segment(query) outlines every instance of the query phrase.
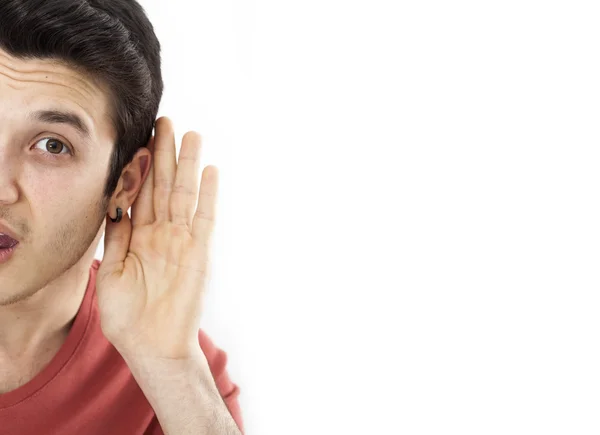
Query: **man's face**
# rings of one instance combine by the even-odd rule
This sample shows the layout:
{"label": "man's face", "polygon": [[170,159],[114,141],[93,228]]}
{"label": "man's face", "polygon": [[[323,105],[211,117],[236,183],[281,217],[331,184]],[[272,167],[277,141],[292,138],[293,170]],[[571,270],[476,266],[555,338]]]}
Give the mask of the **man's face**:
{"label": "man's face", "polygon": [[[20,300],[31,295],[77,263],[86,252],[97,236],[106,216],[108,203],[103,201],[103,193],[115,132],[110,124],[107,112],[109,105],[106,91],[75,71],[52,61],[18,60],[0,49],[0,223],[4,223],[15,232],[20,242],[9,261],[0,265],[0,306]],[[64,123],[57,124],[34,119],[31,114],[47,110],[58,110],[77,114],[89,130],[89,137],[85,138],[71,125]]]}

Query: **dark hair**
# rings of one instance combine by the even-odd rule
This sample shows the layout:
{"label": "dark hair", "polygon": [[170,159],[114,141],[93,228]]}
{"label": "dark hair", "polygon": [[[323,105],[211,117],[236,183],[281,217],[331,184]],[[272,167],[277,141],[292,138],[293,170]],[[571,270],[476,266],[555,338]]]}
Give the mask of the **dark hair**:
{"label": "dark hair", "polygon": [[105,201],[115,192],[123,168],[132,161],[133,157],[140,147],[146,146],[151,136],[163,91],[163,84],[161,72],[160,44],[142,6],[134,0],[0,0],[0,48],[19,59],[46,59],[59,60],[65,65],[108,87],[109,91],[110,116],[117,135],[110,161],[107,179],[104,190]]}

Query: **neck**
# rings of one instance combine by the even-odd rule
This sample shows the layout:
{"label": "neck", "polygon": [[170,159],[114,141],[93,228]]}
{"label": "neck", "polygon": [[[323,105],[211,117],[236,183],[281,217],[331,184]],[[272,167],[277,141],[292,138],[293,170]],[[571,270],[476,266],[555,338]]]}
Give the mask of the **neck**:
{"label": "neck", "polygon": [[78,262],[45,286],[34,293],[30,297],[9,305],[0,306],[0,367],[8,361],[34,361],[42,355],[50,353],[54,355],[61,347],[69,333],[83,300],[89,279],[89,272],[99,240],[104,232],[103,224],[94,241]]}
{"label": "neck", "polygon": [[34,359],[41,353],[47,352],[48,347],[60,346],[64,341],[71,328],[84,296],[88,284],[89,269],[84,273],[76,268],[71,268],[58,279],[38,291],[29,298],[11,305],[0,307],[0,361],[7,359],[12,360]]}

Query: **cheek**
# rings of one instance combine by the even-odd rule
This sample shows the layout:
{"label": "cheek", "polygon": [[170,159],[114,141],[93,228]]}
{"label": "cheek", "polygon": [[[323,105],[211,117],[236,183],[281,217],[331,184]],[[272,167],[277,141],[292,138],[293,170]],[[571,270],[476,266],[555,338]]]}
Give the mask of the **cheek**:
{"label": "cheek", "polygon": [[38,216],[39,221],[40,239],[45,246],[40,249],[50,256],[55,253],[63,258],[55,260],[59,262],[74,262],[83,255],[96,235],[96,221],[99,217],[94,214],[95,208],[90,204],[81,200],[74,200],[78,206],[61,205],[57,203],[48,204],[46,209],[48,217]]}
{"label": "cheek", "polygon": [[40,240],[65,239],[71,239],[77,236],[80,231],[79,227],[86,223],[91,225],[97,217],[97,206],[94,207],[85,185],[78,183],[74,185],[64,179],[52,177],[42,177],[37,179],[35,183],[30,183],[27,187],[27,191],[23,193],[30,207],[30,217],[23,217],[30,222],[32,231],[39,236]]}
{"label": "cheek", "polygon": [[24,170],[21,179],[23,184],[23,188],[33,196],[40,199],[55,202],[64,203],[65,201],[74,202],[79,201],[81,197],[87,197],[87,194],[93,193],[98,181],[94,179],[95,175],[92,168],[83,168],[79,166],[62,164],[40,163],[35,158],[32,162],[24,166]]}
{"label": "cheek", "polygon": [[24,188],[37,197],[62,196],[72,195],[76,190],[85,188],[85,184],[88,182],[82,174],[67,170],[63,168],[53,167],[34,162],[34,163],[25,166],[21,179]]}

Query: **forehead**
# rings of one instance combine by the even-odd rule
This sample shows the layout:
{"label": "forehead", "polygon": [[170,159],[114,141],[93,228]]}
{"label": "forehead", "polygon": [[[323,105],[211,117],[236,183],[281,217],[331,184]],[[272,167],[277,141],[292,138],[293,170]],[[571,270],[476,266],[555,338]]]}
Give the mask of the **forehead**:
{"label": "forehead", "polygon": [[109,93],[107,87],[88,76],[69,67],[60,61],[48,59],[17,59],[0,48],[0,98],[2,102],[0,106],[0,119],[11,116],[23,118],[27,113],[36,110],[51,110],[58,109],[67,110],[78,115],[89,128],[92,141],[112,138],[112,129],[109,119]]}

